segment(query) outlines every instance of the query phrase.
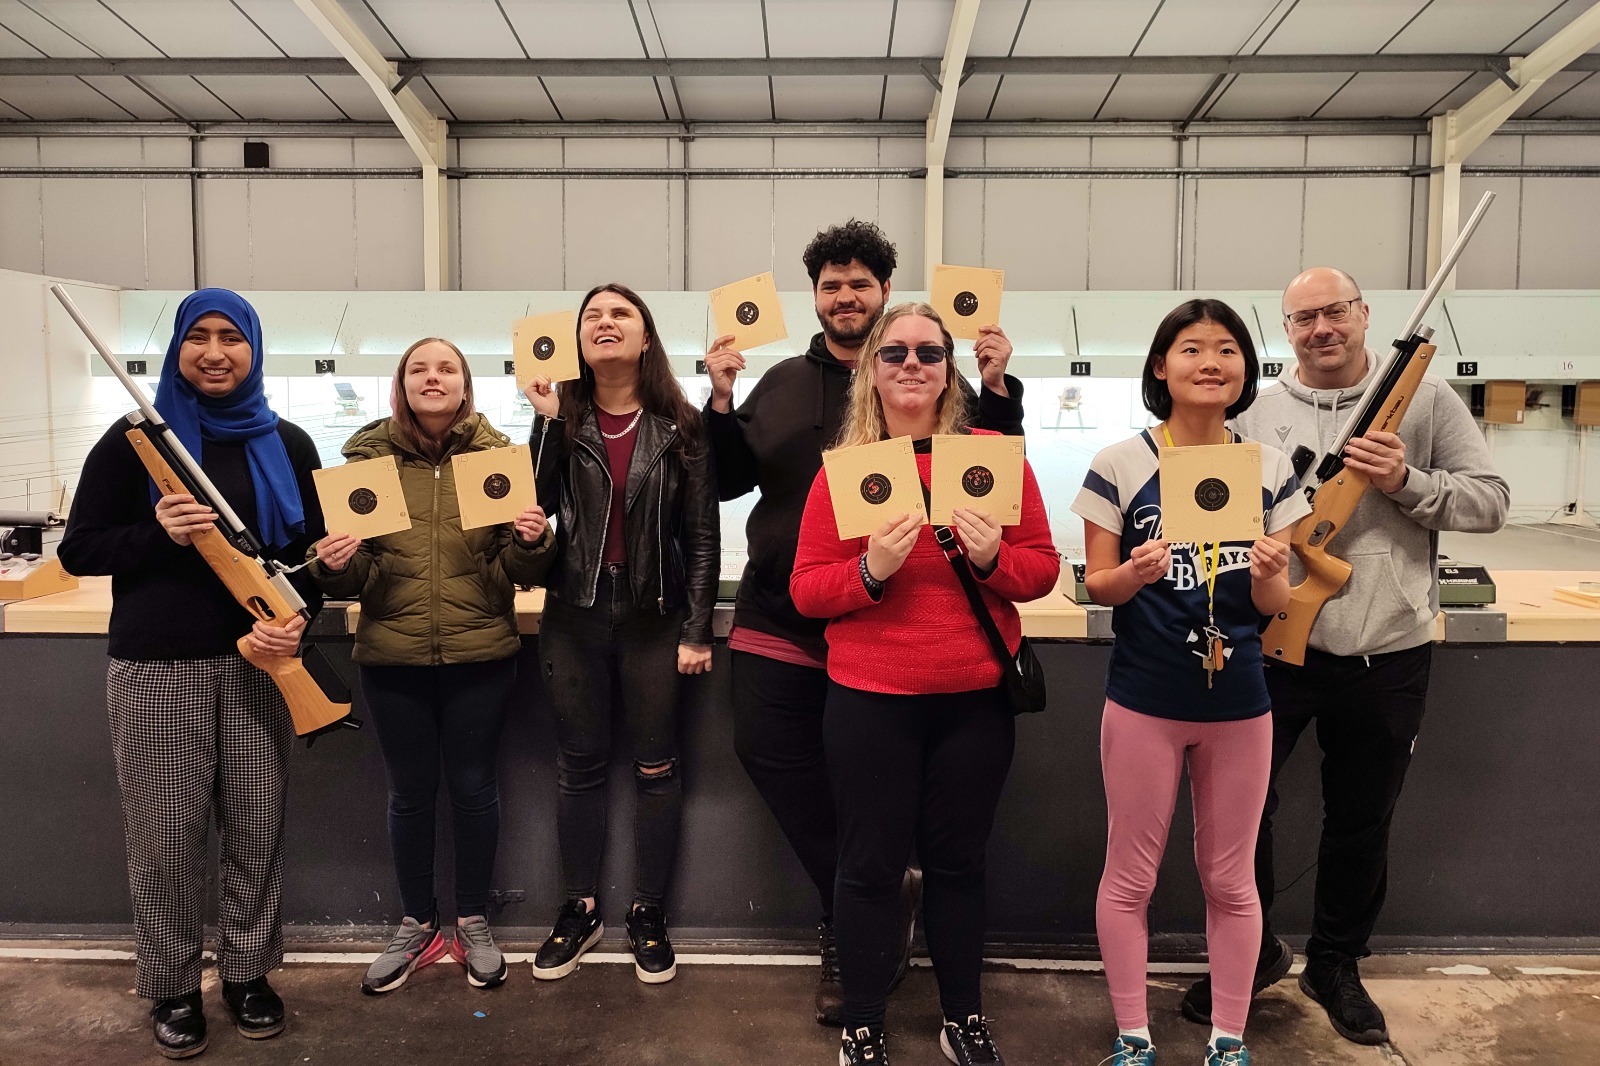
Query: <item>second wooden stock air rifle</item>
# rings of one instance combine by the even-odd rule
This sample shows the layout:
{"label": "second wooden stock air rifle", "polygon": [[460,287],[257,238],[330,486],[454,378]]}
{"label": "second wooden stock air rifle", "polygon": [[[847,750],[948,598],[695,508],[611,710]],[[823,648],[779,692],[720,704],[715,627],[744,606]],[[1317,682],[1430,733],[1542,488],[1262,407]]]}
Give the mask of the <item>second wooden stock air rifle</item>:
{"label": "second wooden stock air rifle", "polygon": [[1274,616],[1260,638],[1265,657],[1303,666],[1310,633],[1322,607],[1342,589],[1353,570],[1350,563],[1328,552],[1330,542],[1349,521],[1370,484],[1367,474],[1346,467],[1343,452],[1350,440],[1373,430],[1396,433],[1436,349],[1429,342],[1434,330],[1420,324],[1494,197],[1494,192],[1486,192],[1438,269],[1368,391],[1314,471],[1307,470],[1316,453],[1301,447],[1292,458],[1314,509],[1293,528],[1290,549],[1305,569],[1305,580],[1291,588],[1289,605]]}
{"label": "second wooden stock air rifle", "polygon": [[[308,607],[288,578],[289,568],[268,556],[261,542],[239,517],[80,312],[59,283],[50,289],[137,404],[137,409],[126,416],[131,425],[126,435],[162,495],[188,494],[219,516],[213,528],[192,535],[191,542],[238,603],[258,620],[270,626],[285,627],[297,615],[310,619]],[[296,734],[309,739],[337,728],[359,728],[360,722],[351,717],[350,693],[314,646],[305,646],[301,656],[267,656],[254,651],[246,635],[237,642],[242,657],[269,675],[287,703]]]}

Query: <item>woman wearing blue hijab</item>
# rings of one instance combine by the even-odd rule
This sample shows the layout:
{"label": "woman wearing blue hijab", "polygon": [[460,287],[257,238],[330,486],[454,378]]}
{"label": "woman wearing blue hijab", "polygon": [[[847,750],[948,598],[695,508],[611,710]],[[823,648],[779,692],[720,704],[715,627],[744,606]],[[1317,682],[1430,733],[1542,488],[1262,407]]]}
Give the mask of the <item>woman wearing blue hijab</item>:
{"label": "woman wearing blue hijab", "polygon": [[[293,724],[273,681],[241,657],[235,643],[245,634],[260,653],[293,654],[305,623],[275,628],[254,622],[190,545],[192,536],[211,526],[218,516],[186,494],[160,495],[126,437],[127,422],[119,419],[94,446],[85,462],[59,555],[72,574],[112,576],[107,703],[123,811],[137,943],[137,992],[151,1000],[156,1049],[169,1059],[198,1055],[208,1043],[201,994],[208,828],[215,821],[221,842],[216,954],[224,1001],[240,1033],[254,1040],[274,1036],[284,1028],[284,1007],[266,977],[282,960],[283,813]],[[311,437],[270,410],[263,386],[264,351],[258,315],[242,297],[226,289],[202,289],[179,304],[154,405],[229,504],[274,557],[293,564],[325,533],[311,474],[320,465]],[[312,583],[296,578],[295,585],[313,609],[321,601]]]}

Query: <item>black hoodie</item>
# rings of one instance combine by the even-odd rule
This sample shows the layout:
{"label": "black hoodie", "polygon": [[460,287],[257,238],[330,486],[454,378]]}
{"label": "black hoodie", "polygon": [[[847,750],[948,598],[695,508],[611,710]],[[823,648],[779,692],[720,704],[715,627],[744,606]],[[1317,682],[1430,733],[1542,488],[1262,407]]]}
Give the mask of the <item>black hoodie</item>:
{"label": "black hoodie", "polygon": [[[705,414],[720,500],[734,499],[756,488],[760,493],[747,522],[748,561],[738,589],[734,625],[778,636],[824,655],[826,620],[805,618],[795,610],[788,592],[804,505],[822,463],[821,454],[839,434],[853,370],[830,354],[823,333],[817,333],[806,353],[777,364],[763,374],[744,403],[730,414],[717,413],[707,402]],[[986,389],[976,399],[974,425],[1015,436],[1023,433],[1022,383],[1007,375],[1008,398]],[[957,381],[971,405],[975,398],[964,376]]]}

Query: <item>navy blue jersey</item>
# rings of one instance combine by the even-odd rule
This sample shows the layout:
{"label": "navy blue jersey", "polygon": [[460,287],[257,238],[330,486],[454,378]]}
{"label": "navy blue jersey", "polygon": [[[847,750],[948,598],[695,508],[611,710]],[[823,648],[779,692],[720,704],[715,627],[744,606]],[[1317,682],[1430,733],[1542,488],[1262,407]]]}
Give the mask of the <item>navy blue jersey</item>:
{"label": "navy blue jersey", "polygon": [[[1253,718],[1271,709],[1263,674],[1259,635],[1262,621],[1251,599],[1250,542],[1225,542],[1216,547],[1215,624],[1221,630],[1228,653],[1224,668],[1213,675],[1211,689],[1206,685],[1204,629],[1208,623],[1207,567],[1198,545],[1172,543],[1170,569],[1164,579],[1145,586],[1113,612],[1114,646],[1106,681],[1108,698],[1139,713],[1180,721],[1229,721]],[[1097,453],[1072,509],[1086,520],[1120,536],[1120,558],[1126,562],[1136,546],[1161,537],[1162,521],[1157,443],[1148,430]],[[1311,510],[1286,455],[1276,449],[1261,444],[1263,529],[1270,535],[1292,525]]]}

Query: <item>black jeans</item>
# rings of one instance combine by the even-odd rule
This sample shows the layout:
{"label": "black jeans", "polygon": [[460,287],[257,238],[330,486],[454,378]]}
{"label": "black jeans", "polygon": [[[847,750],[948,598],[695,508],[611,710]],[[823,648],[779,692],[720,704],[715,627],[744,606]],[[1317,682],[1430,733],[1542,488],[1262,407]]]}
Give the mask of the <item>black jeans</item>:
{"label": "black jeans", "polygon": [[1256,879],[1263,909],[1263,952],[1274,937],[1267,917],[1274,895],[1272,820],[1279,803],[1275,780],[1303,731],[1315,719],[1317,741],[1322,751],[1321,778],[1324,816],[1314,894],[1313,931],[1306,948],[1308,961],[1324,966],[1369,955],[1368,943],[1386,896],[1390,828],[1423,716],[1432,655],[1431,643],[1385,655],[1342,657],[1309,650],[1302,668],[1268,662],[1265,673],[1271,698],[1274,730],[1272,776],[1256,847]]}
{"label": "black jeans", "polygon": [[999,690],[907,696],[880,695],[829,684],[824,724],[828,767],[838,811],[840,847],[834,918],[847,1029],[883,1025],[886,995],[898,963],[901,882],[914,844],[924,873],[923,925],[946,1019],[962,1020],[981,1011],[980,977],[986,926],[985,902],[986,846],[1013,755],[1016,723]]}
{"label": "black jeans", "polygon": [[496,770],[498,748],[506,707],[516,676],[516,660],[510,658],[491,662],[419,666],[362,666],[360,672],[362,690],[376,727],[389,779],[388,827],[404,913],[424,922],[434,913],[435,813],[442,761],[452,812],[457,916],[484,916],[498,843],[499,805]]}
{"label": "black jeans", "polygon": [[787,663],[748,652],[732,651],[731,662],[734,703],[734,736],[737,755],[818,891],[824,917],[831,917],[838,856],[837,820],[824,749],[823,722],[828,683],[826,670]]}
{"label": "black jeans", "polygon": [[678,846],[682,807],[676,729],[680,682],[677,658],[683,610],[662,613],[633,606],[626,572],[610,563],[601,569],[593,607],[579,609],[548,595],[540,629],[540,655],[554,713],[558,748],[558,831],[566,891],[570,900],[596,896],[607,824],[607,772],[612,750],[612,693],[620,697],[623,724],[635,768],[636,804],[635,824],[636,902],[663,904]]}

